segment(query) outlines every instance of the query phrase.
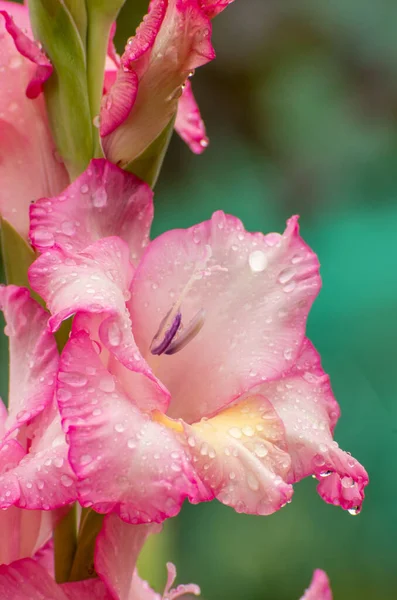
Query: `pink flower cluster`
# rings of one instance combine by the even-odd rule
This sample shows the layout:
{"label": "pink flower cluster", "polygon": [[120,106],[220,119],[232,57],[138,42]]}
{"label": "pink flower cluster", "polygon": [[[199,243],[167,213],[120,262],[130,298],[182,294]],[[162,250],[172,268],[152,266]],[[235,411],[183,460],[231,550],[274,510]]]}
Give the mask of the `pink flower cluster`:
{"label": "pink flower cluster", "polygon": [[[92,160],[85,171],[71,183],[54,147],[41,91],[53,68],[40,48],[32,40],[26,7],[0,1],[0,71],[6,71],[7,84],[0,95],[0,212],[39,255],[29,269],[30,288],[45,301],[42,308],[27,289],[11,285],[0,287],[0,302],[10,346],[10,391],[7,411],[0,403],[0,519],[8,541],[1,551],[0,586],[1,598],[77,598],[160,599],[136,573],[136,559],[147,535],[164,520],[177,514],[185,498],[195,504],[215,498],[239,512],[268,516],[292,500],[293,484],[312,474],[318,481],[317,491],[325,501],[357,514],[361,507],[368,478],[365,469],[332,439],[340,412],[318,354],[305,334],[307,316],[321,286],[318,258],[299,235],[297,216],[290,219],[283,234],[248,233],[238,219],[219,211],[209,220],[187,229],[172,230],[150,241],[154,194],[147,184],[121,168],[141,153],[171,120],[177,109],[175,128],[195,152],[201,152],[209,142],[187,78],[195,68],[213,59],[210,19],[227,7],[228,0],[152,0],[148,15],[120,59],[110,44],[99,125],[105,158]],[[96,542],[95,567],[98,579],[58,585],[53,578],[51,531],[74,502],[107,516]],[[318,570],[304,600],[331,600],[331,595],[325,574]],[[185,593],[199,594],[197,585],[172,587],[176,571],[171,564],[163,600],[171,600]],[[59,354],[54,335],[62,323],[74,317],[65,347]]]}

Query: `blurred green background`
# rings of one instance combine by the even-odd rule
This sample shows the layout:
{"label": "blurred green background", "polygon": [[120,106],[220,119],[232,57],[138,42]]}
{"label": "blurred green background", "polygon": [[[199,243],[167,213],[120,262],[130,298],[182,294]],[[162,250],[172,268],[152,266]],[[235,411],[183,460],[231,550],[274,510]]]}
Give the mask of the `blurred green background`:
{"label": "blurred green background", "polygon": [[[311,478],[297,485],[292,503],[271,517],[242,516],[216,502],[198,506],[185,506],[178,517],[166,523],[163,533],[151,539],[142,561],[142,574],[159,587],[164,583],[166,559],[177,564],[179,582],[198,582],[205,600],[297,600],[308,584],[314,568],[324,568],[330,576],[335,600],[395,600],[397,596],[397,401],[397,314],[397,2],[393,0],[237,0],[213,22],[216,61],[198,70],[192,82],[212,143],[201,157],[194,156],[174,135],[155,194],[156,209],[153,236],[169,228],[185,227],[207,218],[219,208],[239,216],[248,230],[282,231],[290,214],[301,214],[301,233],[318,254],[322,265],[323,288],[309,318],[308,334],[320,352],[343,412],[336,430],[336,440],[366,466],[371,479],[362,513],[356,518],[321,501]],[[127,0],[119,20],[117,39],[120,51],[127,37],[133,35],[138,13],[143,14],[148,0]],[[0,359],[6,360],[4,339]]]}

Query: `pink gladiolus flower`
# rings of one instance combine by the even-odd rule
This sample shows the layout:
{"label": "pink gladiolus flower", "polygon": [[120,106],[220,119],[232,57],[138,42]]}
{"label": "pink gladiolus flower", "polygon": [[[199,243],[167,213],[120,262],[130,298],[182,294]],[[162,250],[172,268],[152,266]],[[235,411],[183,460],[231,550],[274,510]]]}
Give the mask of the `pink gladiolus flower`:
{"label": "pink gladiolus flower", "polygon": [[49,129],[43,95],[39,96],[43,82],[51,75],[52,68],[48,60],[36,44],[31,41],[31,33],[27,7],[13,2],[0,1],[0,40],[1,45],[0,64],[0,176],[2,184],[0,191],[0,214],[26,239],[28,231],[28,207],[31,200],[43,196],[57,194],[68,184],[68,178],[64,166],[58,162]]}
{"label": "pink gladiolus flower", "polygon": [[[58,198],[42,199],[31,208],[31,241],[43,253],[29,270],[32,287],[43,296],[51,313],[50,328],[56,330],[63,319],[75,314],[71,338],[61,358],[57,397],[70,447],[69,458],[79,481],[78,490],[81,503],[103,513],[115,512],[131,523],[160,521],[177,513],[184,498],[197,502],[216,498],[240,512],[269,514],[277,510],[292,498],[292,484],[309,475],[317,476],[319,494],[326,501],[357,512],[361,506],[368,477],[362,466],[333,441],[332,433],[340,412],[317,353],[305,336],[306,318],[320,287],[317,258],[300,237],[296,216],[289,220],[284,234],[247,233],[239,220],[217,211],[210,220],[188,229],[169,231],[148,244],[152,197],[148,186],[104,160],[93,160],[86,172]],[[48,233],[44,244],[39,243],[43,229]]]}
{"label": "pink gladiolus flower", "polygon": [[151,0],[147,16],[137,30],[135,36],[129,39],[121,59],[114,83],[103,99],[100,115],[100,132],[105,155],[114,163],[124,166],[142,153],[162,132],[177,112],[176,130],[196,154],[202,152],[208,144],[208,138],[189,84],[182,93],[188,77],[197,68],[214,59],[215,55],[211,42],[211,26],[210,19],[223,10],[231,2],[224,0]]}
{"label": "pink gladiolus flower", "polygon": [[301,600],[332,600],[332,594],[328,578],[325,572],[321,570],[315,570],[312,581]]}
{"label": "pink gladiolus flower", "polygon": [[11,286],[0,286],[0,306],[6,319],[6,332],[9,337],[10,353],[10,387],[8,411],[0,401],[0,509],[16,506],[20,508],[50,510],[74,501],[76,497],[75,478],[67,459],[67,447],[58,412],[54,400],[54,395],[59,356],[55,341],[46,326],[47,316],[44,310],[31,298],[27,289]]}

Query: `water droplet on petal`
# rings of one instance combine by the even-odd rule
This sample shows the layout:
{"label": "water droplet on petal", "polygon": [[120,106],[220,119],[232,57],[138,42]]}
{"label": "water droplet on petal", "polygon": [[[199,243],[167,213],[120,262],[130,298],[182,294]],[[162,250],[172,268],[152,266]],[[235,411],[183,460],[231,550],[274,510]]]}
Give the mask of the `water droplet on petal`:
{"label": "water droplet on petal", "polygon": [[99,208],[106,206],[107,200],[107,193],[104,187],[99,187],[92,195],[92,202],[94,207]]}
{"label": "water droplet on petal", "polygon": [[73,479],[67,475],[62,475],[61,478],[61,482],[64,487],[68,487],[72,486],[73,482]]}
{"label": "water droplet on petal", "polygon": [[248,259],[250,268],[254,272],[261,272],[265,270],[267,266],[268,262],[267,258],[264,252],[260,250],[255,251],[251,252]]}
{"label": "water droplet on petal", "polygon": [[233,427],[229,429],[229,435],[236,439],[240,439],[242,437],[242,433],[240,429],[237,427]]}
{"label": "water droplet on petal", "polygon": [[353,516],[357,516],[361,511],[361,508],[358,506],[348,509],[349,514]]}
{"label": "water droplet on petal", "polygon": [[103,391],[109,393],[114,391],[115,389],[115,383],[114,378],[110,375],[100,379],[99,384],[99,388]]}

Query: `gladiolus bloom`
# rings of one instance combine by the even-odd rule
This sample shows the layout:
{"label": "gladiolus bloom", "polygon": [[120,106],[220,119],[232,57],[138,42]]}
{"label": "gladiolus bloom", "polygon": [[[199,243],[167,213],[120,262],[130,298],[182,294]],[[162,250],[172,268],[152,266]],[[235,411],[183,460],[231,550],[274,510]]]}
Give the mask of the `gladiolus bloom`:
{"label": "gladiolus bloom", "polygon": [[[79,481],[79,501],[101,512],[117,512],[126,522],[155,522],[176,514],[185,496],[194,502],[216,498],[240,512],[270,514],[292,499],[292,484],[311,474],[319,480],[318,491],[324,500],[358,512],[368,478],[364,468],[333,441],[332,432],[340,412],[315,349],[305,336],[306,318],[320,287],[317,257],[300,238],[296,216],[289,220],[284,234],[247,233],[238,219],[217,211],[210,220],[186,230],[171,230],[148,243],[152,196],[148,186],[104,160],[98,160],[58,198],[42,199],[31,208],[31,241],[43,253],[29,270],[32,287],[43,296],[51,313],[50,328],[56,330],[63,319],[75,314],[72,333],[61,358],[57,397],[70,448],[69,458]],[[48,233],[45,244],[40,243],[42,230]]]}

